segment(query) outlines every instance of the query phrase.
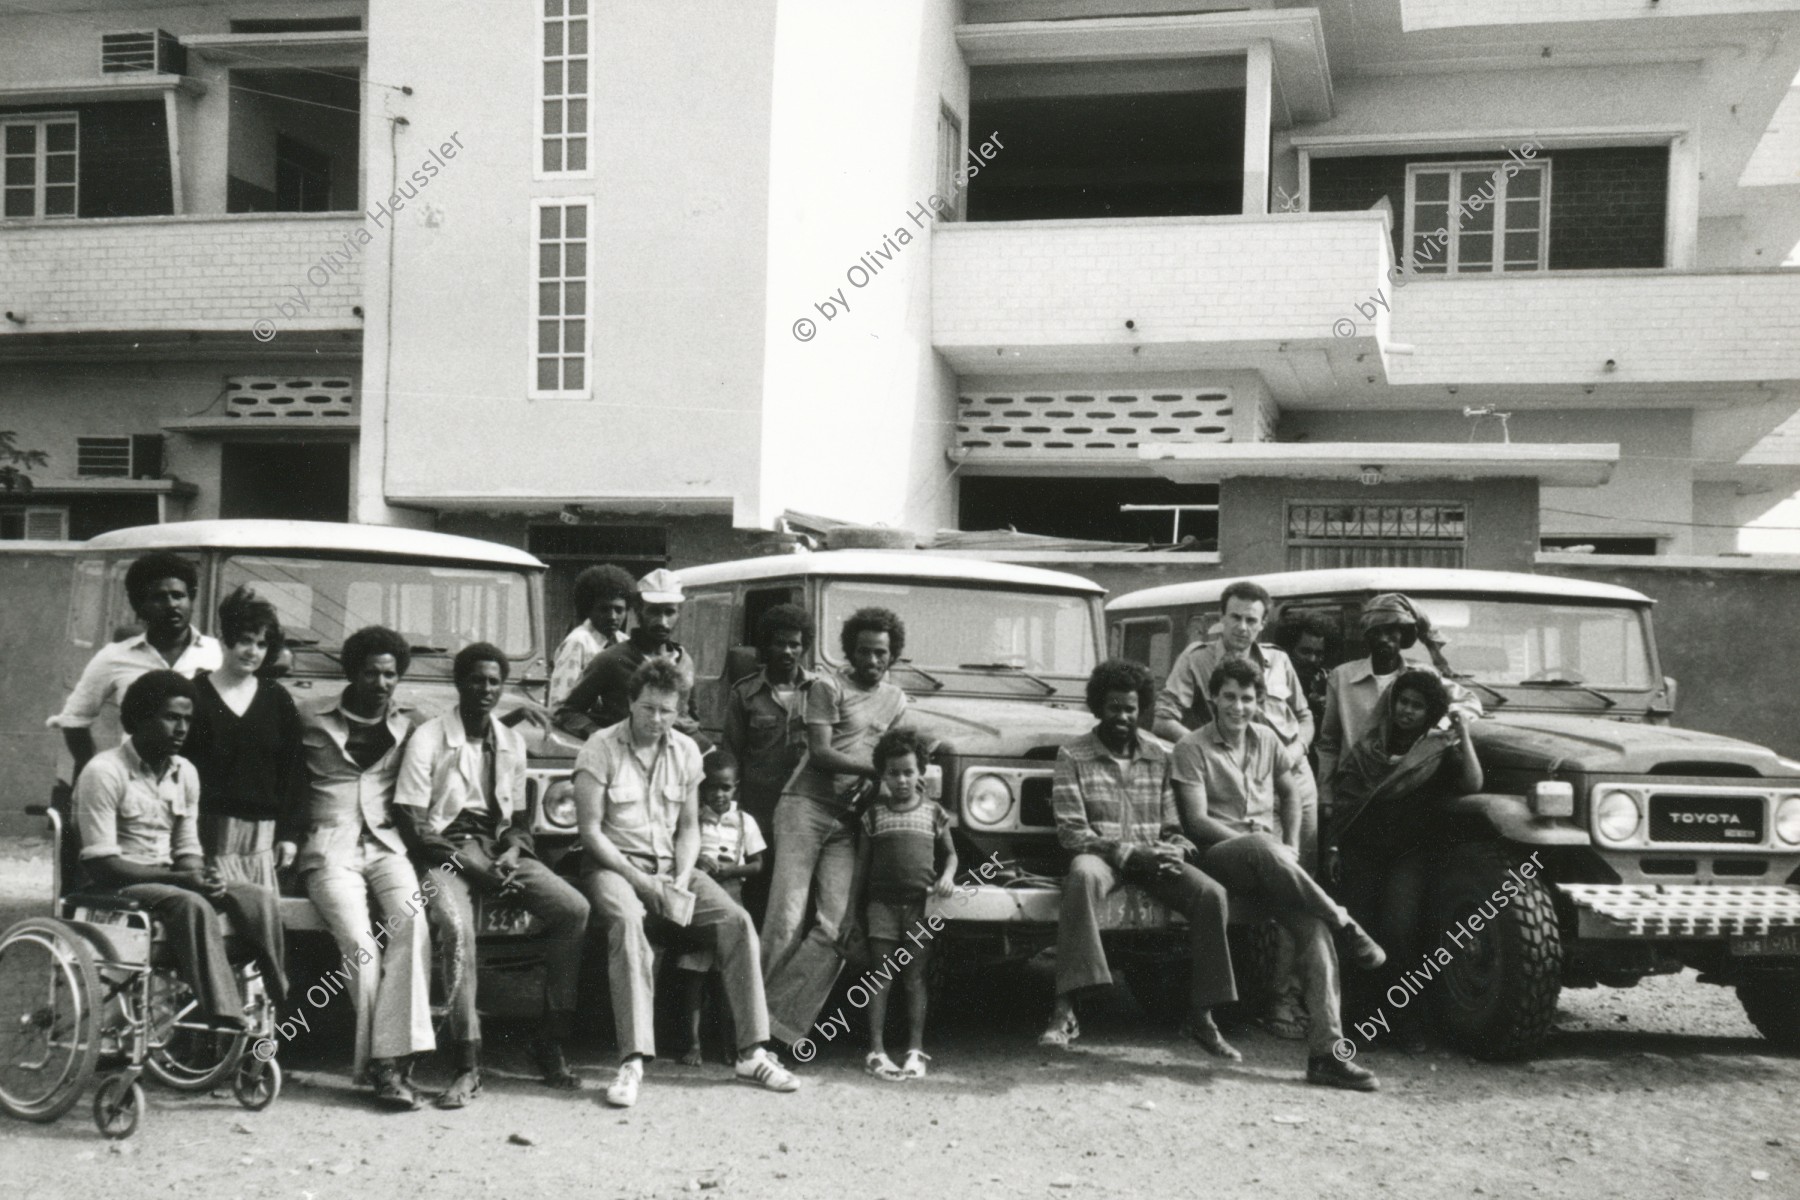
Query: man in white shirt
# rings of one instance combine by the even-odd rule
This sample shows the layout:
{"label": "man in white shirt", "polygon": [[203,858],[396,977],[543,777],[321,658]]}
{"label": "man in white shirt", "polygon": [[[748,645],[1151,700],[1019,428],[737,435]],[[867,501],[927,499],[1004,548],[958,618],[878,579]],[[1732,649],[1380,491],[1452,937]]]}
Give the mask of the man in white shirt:
{"label": "man in white shirt", "polygon": [[47,720],[48,727],[60,728],[73,762],[70,778],[72,783],[99,748],[92,728],[99,723],[110,747],[119,741],[118,705],[130,684],[150,670],[172,670],[191,680],[199,670],[217,670],[223,661],[219,642],[193,628],[191,619],[198,572],[190,561],[169,552],[155,552],[136,559],[128,569],[124,581],[130,605],[145,627],[143,634],[104,646],[91,658],[61,711]]}
{"label": "man in white shirt", "polygon": [[574,585],[574,605],[584,618],[564,639],[555,653],[549,695],[549,707],[553,711],[562,704],[591,663],[601,652],[626,640],[625,627],[628,615],[638,596],[637,582],[624,569],[608,564],[584,569],[576,578]]}

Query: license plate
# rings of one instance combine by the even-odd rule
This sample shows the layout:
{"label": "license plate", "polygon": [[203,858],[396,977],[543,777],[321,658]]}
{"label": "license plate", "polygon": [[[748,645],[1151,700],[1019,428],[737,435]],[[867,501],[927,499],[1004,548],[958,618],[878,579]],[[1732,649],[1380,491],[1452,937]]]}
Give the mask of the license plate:
{"label": "license plate", "polygon": [[72,920],[90,924],[113,926],[125,926],[130,924],[130,918],[124,910],[108,909],[92,909],[85,907],[78,907],[73,910]]}
{"label": "license plate", "polygon": [[483,907],[481,925],[481,931],[485,933],[514,935],[526,933],[531,922],[530,914],[522,908],[497,905]]}
{"label": "license plate", "polygon": [[1732,937],[1729,942],[1729,954],[1734,957],[1800,957],[1800,930],[1786,930],[1763,935]]}

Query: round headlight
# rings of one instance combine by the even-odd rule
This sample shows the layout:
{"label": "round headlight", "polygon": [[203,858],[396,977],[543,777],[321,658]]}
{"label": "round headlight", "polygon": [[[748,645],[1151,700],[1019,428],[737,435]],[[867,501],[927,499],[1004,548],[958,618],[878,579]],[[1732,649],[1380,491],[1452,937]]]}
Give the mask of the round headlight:
{"label": "round headlight", "polygon": [[543,818],[547,823],[564,828],[572,828],[576,824],[577,808],[572,780],[565,778],[550,784],[545,793],[542,805]]}
{"label": "round headlight", "polygon": [[970,782],[964,796],[964,812],[972,823],[993,827],[1003,822],[1010,812],[1013,804],[1012,791],[1004,779],[994,775],[980,775]]}
{"label": "round headlight", "polygon": [[1781,799],[1775,813],[1775,831],[1781,841],[1791,844],[1800,844],[1800,796],[1790,795]]}
{"label": "round headlight", "polygon": [[1603,794],[1596,805],[1596,823],[1599,834],[1608,841],[1621,842],[1628,840],[1637,832],[1641,818],[1641,812],[1636,800],[1630,793],[1622,791],[1611,791]]}

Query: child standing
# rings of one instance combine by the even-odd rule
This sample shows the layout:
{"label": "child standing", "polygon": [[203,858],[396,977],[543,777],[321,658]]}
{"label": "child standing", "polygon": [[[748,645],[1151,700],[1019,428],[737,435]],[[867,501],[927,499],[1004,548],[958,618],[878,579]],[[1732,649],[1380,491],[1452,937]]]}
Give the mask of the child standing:
{"label": "child standing", "polygon": [[[755,818],[738,807],[739,765],[733,753],[723,748],[714,748],[702,759],[703,777],[699,790],[700,803],[699,826],[701,845],[695,868],[711,876],[732,899],[741,904],[743,880],[762,873],[767,846]],[[701,1022],[705,979],[714,966],[712,950],[685,951],[676,964],[683,973],[683,1008],[690,1045],[680,1060],[687,1066],[702,1065]]]}
{"label": "child standing", "polygon": [[873,747],[872,762],[881,784],[880,798],[864,817],[858,876],[867,899],[863,919],[872,959],[896,961],[898,981],[906,996],[907,1050],[902,1065],[896,1066],[884,1048],[888,987],[872,988],[869,1004],[870,1049],[864,1061],[868,1072],[884,1080],[924,1078],[928,1056],[921,1050],[927,1007],[926,979],[931,941],[914,939],[911,949],[900,947],[901,939],[924,923],[927,895],[943,898],[951,895],[958,864],[949,829],[949,816],[938,803],[926,798],[924,772],[929,752],[919,734],[906,728],[886,732]]}

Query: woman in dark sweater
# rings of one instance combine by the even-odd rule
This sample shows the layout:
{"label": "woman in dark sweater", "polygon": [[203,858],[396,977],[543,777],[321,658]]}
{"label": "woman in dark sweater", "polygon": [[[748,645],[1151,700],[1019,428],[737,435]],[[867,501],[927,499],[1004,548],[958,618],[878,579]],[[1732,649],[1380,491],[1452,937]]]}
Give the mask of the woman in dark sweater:
{"label": "woman in dark sweater", "polygon": [[273,852],[276,818],[299,762],[299,726],[296,705],[284,687],[258,674],[281,653],[282,633],[274,607],[241,586],[220,604],[218,633],[224,650],[221,668],[197,679],[199,700],[183,755],[195,764],[201,781],[200,834],[207,861],[225,880],[240,880],[278,888]]}

